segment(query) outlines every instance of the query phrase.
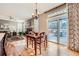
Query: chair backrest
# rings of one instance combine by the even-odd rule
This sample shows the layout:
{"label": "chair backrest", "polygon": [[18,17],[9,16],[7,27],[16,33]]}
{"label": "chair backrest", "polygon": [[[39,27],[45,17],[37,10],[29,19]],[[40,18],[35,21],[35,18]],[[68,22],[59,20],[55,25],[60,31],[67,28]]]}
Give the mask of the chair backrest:
{"label": "chair backrest", "polygon": [[34,32],[35,36],[38,36],[38,32]]}
{"label": "chair backrest", "polygon": [[40,34],[41,38],[41,41],[45,41],[46,39],[46,33],[45,32],[41,32]]}
{"label": "chair backrest", "polygon": [[6,33],[6,37],[9,38],[11,37],[11,33]]}
{"label": "chair backrest", "polygon": [[45,32],[41,32],[40,35],[41,36],[45,36],[46,35]]}
{"label": "chair backrest", "polygon": [[13,32],[13,36],[16,36],[18,34],[15,32]]}

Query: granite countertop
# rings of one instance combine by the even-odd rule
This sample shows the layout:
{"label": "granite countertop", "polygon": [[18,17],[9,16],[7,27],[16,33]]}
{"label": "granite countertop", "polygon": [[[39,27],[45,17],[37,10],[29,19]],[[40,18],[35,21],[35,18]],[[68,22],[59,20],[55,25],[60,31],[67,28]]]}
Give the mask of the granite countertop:
{"label": "granite countertop", "polygon": [[0,33],[0,42],[2,40],[5,34],[6,33]]}

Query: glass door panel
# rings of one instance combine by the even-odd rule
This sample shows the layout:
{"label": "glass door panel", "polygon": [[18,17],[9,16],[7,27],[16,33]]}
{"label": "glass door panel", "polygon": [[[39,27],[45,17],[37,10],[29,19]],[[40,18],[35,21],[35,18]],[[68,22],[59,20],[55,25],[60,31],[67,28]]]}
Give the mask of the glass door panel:
{"label": "glass door panel", "polygon": [[53,20],[55,21],[48,21],[48,37],[49,41],[56,42],[57,42],[57,20]]}
{"label": "glass door panel", "polygon": [[67,43],[68,39],[67,41],[68,37],[67,34],[68,36],[67,32],[68,34],[68,22],[67,18],[63,18],[59,20],[60,24],[60,28],[59,26],[60,30],[59,32],[60,36],[59,43],[66,45],[67,45]]}

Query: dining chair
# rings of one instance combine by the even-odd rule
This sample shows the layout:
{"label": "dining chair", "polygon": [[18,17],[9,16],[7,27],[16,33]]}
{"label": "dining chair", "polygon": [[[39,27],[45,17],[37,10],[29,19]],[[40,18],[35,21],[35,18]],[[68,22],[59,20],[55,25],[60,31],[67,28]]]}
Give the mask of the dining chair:
{"label": "dining chair", "polygon": [[47,36],[45,32],[41,32],[40,35],[41,37],[42,35],[41,42],[42,44],[43,42],[43,44],[46,49],[47,45]]}
{"label": "dining chair", "polygon": [[17,34],[17,32],[13,32],[13,36],[16,36]]}
{"label": "dining chair", "polygon": [[[34,34],[37,36],[36,41],[37,46],[38,46],[40,47],[36,49],[39,49],[41,55],[41,51],[42,45],[43,43],[45,50],[47,46],[47,34],[46,36],[45,32],[41,32],[40,34],[36,33]],[[34,42],[33,40],[32,47],[34,46]],[[35,38],[30,38],[33,39]]]}
{"label": "dining chair", "polygon": [[[35,31],[34,35],[37,37],[27,36],[32,34],[27,34],[26,36],[27,40],[31,40],[29,41],[33,43],[31,44],[33,49],[34,47],[35,49],[35,46],[37,46],[36,49],[39,49],[41,55],[41,52],[42,45],[43,43],[45,49],[47,45],[47,37],[45,33],[46,32],[36,33]],[[35,39],[36,41],[36,45],[35,44]],[[28,41],[27,44],[29,43]],[[28,45],[27,46],[28,48]],[[37,48],[38,47],[40,48]],[[37,52],[36,51],[36,53],[37,53]]]}

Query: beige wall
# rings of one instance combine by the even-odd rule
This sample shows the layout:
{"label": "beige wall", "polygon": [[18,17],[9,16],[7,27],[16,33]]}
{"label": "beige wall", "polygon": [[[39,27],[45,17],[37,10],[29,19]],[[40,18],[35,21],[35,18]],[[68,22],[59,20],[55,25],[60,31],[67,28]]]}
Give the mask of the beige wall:
{"label": "beige wall", "polygon": [[47,15],[48,14],[44,13],[40,15],[39,18],[39,31],[42,32],[46,32],[47,34],[47,28],[48,30],[47,25]]}

